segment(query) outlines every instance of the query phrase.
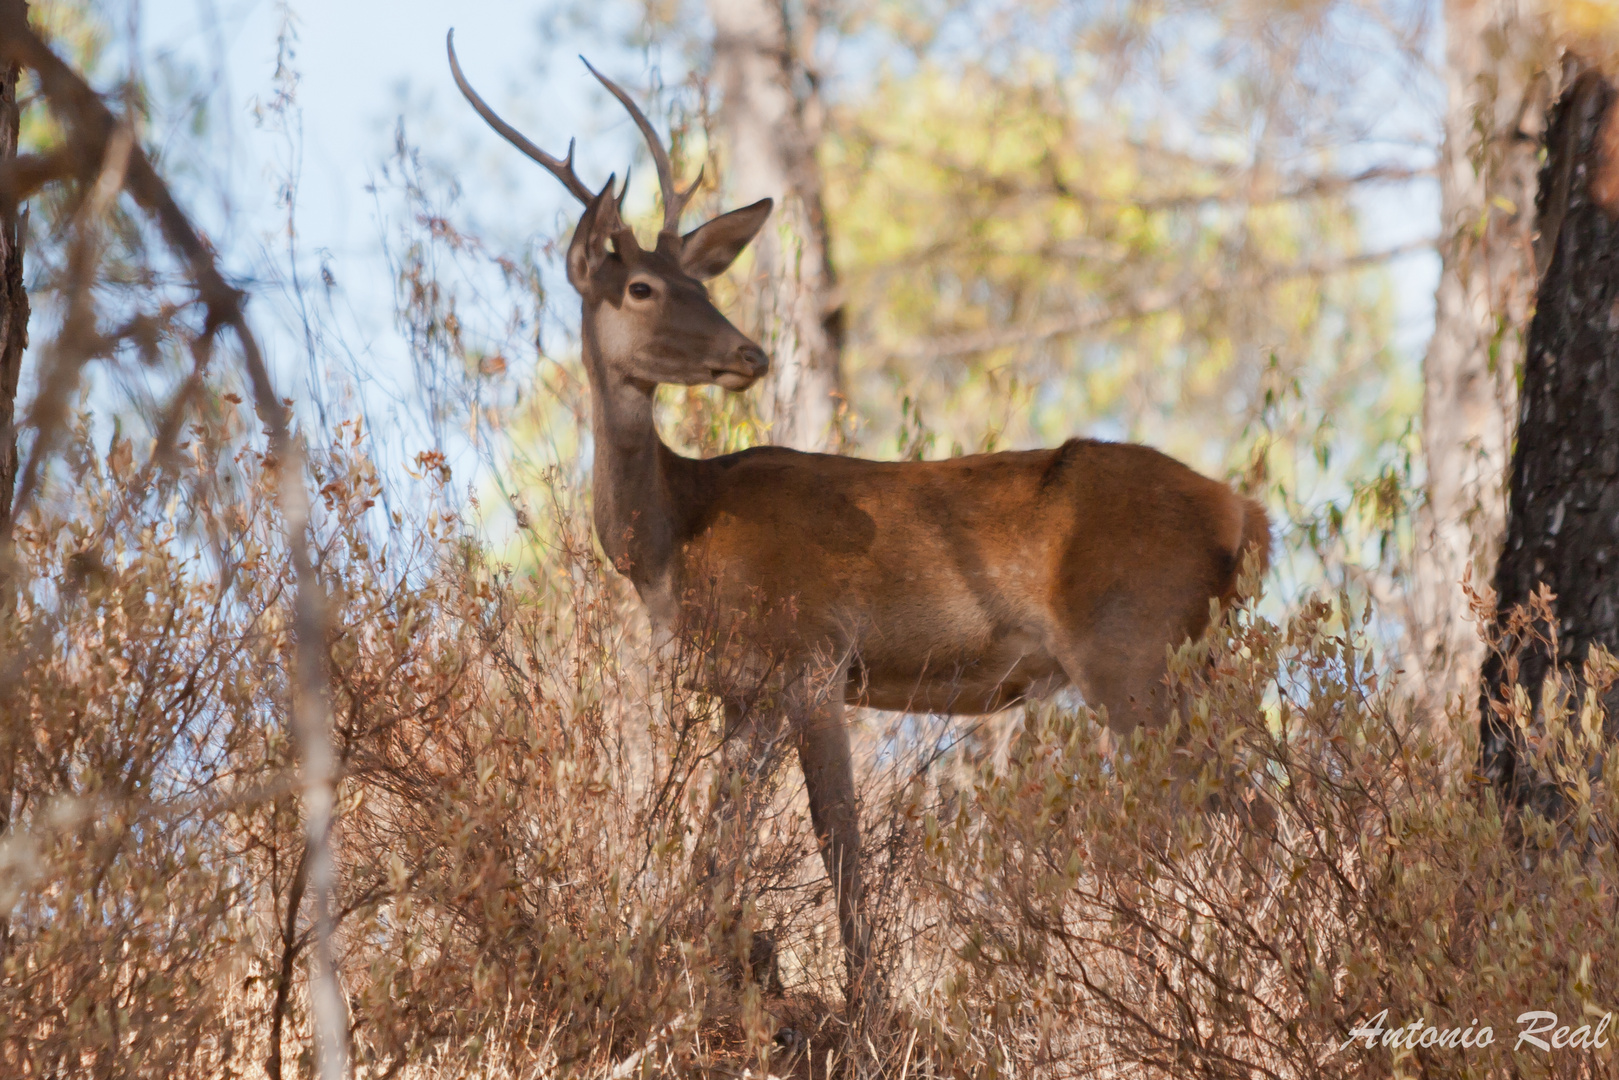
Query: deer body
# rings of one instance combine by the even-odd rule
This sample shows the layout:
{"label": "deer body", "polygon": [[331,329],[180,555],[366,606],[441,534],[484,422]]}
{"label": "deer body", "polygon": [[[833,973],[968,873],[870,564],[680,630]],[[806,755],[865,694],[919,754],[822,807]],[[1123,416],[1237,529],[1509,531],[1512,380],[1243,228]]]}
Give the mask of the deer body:
{"label": "deer body", "polygon": [[[1232,596],[1245,549],[1269,546],[1264,509],[1153,449],[1074,439],[1057,449],[978,455],[937,462],[880,462],[766,446],[707,460],[685,459],[657,444],[658,486],[669,493],[662,521],[640,509],[620,517],[614,497],[597,514],[598,533],[612,558],[622,554],[644,600],[667,621],[687,593],[739,613],[793,606],[792,617],[773,626],[798,651],[843,659],[848,673],[843,701],[883,709],[962,714],[990,712],[1072,683],[1122,731],[1153,718],[1153,695],[1164,666],[1164,647],[1201,634],[1208,620],[1208,599]],[[658,553],[633,542],[637,530],[668,538]],[[631,535],[622,548],[610,538]]]}
{"label": "deer body", "polygon": [[[711,459],[685,459],[661,442],[652,414],[658,384],[713,384],[744,391],[768,369],[768,356],[714,308],[702,283],[728,267],[767,220],[770,199],[721,215],[682,236],[680,215],[693,190],[676,188],[668,155],[643,113],[619,87],[597,74],[641,128],[657,167],[666,214],[654,248],[643,249],[621,219],[612,177],[594,194],[574,173],[571,158],[550,157],[495,115],[466,82],[450,44],[450,67],[463,94],[497,131],[556,176],[585,206],[567,253],[568,278],[582,299],[581,344],[592,397],[594,524],[605,555],[631,580],[663,635],[693,637],[693,625],[720,630],[699,644],[732,654],[710,671],[784,664],[781,700],[803,769],[813,825],[836,897],[852,996],[859,993],[869,953],[861,906],[858,813],[844,705],[956,714],[990,712],[1071,683],[1121,731],[1166,720],[1166,651],[1205,630],[1212,601],[1231,601],[1246,552],[1267,558],[1270,529],[1261,505],[1147,447],[1075,439],[1055,449],[977,455],[936,462],[881,462],[765,446]],[[752,707],[736,681],[718,676],[708,685],[738,724]]]}

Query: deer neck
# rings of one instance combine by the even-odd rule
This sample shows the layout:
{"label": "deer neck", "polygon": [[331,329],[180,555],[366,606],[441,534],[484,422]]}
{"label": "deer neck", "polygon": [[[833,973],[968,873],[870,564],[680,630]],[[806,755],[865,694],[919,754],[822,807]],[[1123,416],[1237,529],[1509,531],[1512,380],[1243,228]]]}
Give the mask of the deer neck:
{"label": "deer neck", "polygon": [[674,560],[675,502],[671,472],[677,459],[658,436],[653,419],[655,386],[615,376],[601,363],[598,345],[588,327],[584,336],[585,360],[592,391],[592,429],[595,447],[593,470],[594,521],[599,542],[613,565],[628,576],[644,598],[667,585]]}

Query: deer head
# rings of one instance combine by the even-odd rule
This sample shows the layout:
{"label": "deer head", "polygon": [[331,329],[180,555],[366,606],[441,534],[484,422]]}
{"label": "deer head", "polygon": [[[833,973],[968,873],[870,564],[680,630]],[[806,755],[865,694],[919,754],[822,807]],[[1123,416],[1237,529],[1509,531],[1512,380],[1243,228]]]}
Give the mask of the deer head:
{"label": "deer head", "polygon": [[676,185],[668,153],[646,117],[623,90],[585,62],[592,74],[625,106],[645,138],[657,168],[665,216],[654,247],[645,250],[620,217],[629,176],[615,197],[612,174],[599,192],[592,192],[574,172],[572,140],[566,158],[550,156],[496,115],[466,81],[453,48],[453,29],[447,39],[448,58],[457,86],[483,119],[509,142],[551,172],[585,207],[571,240],[566,263],[569,281],[582,298],[586,363],[600,366],[592,375],[649,387],[656,384],[716,384],[733,391],[746,390],[769,369],[766,352],[729,322],[712,303],[703,283],[727,269],[764,224],[773,206],[769,198],[719,216],[684,234],[679,233],[680,217],[703,175],[682,192]]}

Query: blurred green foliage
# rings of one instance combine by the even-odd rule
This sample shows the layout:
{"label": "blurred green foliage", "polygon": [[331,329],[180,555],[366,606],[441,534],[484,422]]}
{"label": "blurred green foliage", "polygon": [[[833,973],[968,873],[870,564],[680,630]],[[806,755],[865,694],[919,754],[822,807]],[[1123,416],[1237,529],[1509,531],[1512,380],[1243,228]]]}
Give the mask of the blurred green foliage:
{"label": "blurred green foliage", "polygon": [[[1390,301],[1379,262],[1362,257],[1357,222],[1342,192],[1290,192],[1293,177],[1176,149],[1165,137],[1132,131],[1128,115],[1099,101],[1081,79],[1042,78],[1033,61],[1011,77],[930,67],[879,82],[871,96],[838,111],[825,153],[837,254],[850,308],[851,344],[847,360],[854,404],[874,452],[900,427],[907,395],[937,433],[939,453],[1048,443],[1081,433],[1143,440],[1215,473],[1242,466],[1261,435],[1292,456],[1325,440],[1341,466],[1356,464],[1399,433],[1417,405],[1411,366],[1390,348]],[[1341,422],[1330,431],[1319,421],[1328,414]]]}

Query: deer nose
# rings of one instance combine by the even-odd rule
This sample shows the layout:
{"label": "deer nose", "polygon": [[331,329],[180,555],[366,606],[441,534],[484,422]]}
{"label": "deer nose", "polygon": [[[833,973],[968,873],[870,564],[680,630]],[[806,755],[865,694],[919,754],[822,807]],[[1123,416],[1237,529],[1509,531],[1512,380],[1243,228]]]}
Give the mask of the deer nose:
{"label": "deer nose", "polygon": [[750,342],[738,348],[736,352],[737,359],[752,367],[752,377],[757,378],[762,376],[769,370],[769,356],[761,347]]}
{"label": "deer nose", "polygon": [[740,391],[748,389],[769,369],[769,359],[764,350],[749,340],[734,349],[721,364],[711,369],[710,379],[727,390]]}

